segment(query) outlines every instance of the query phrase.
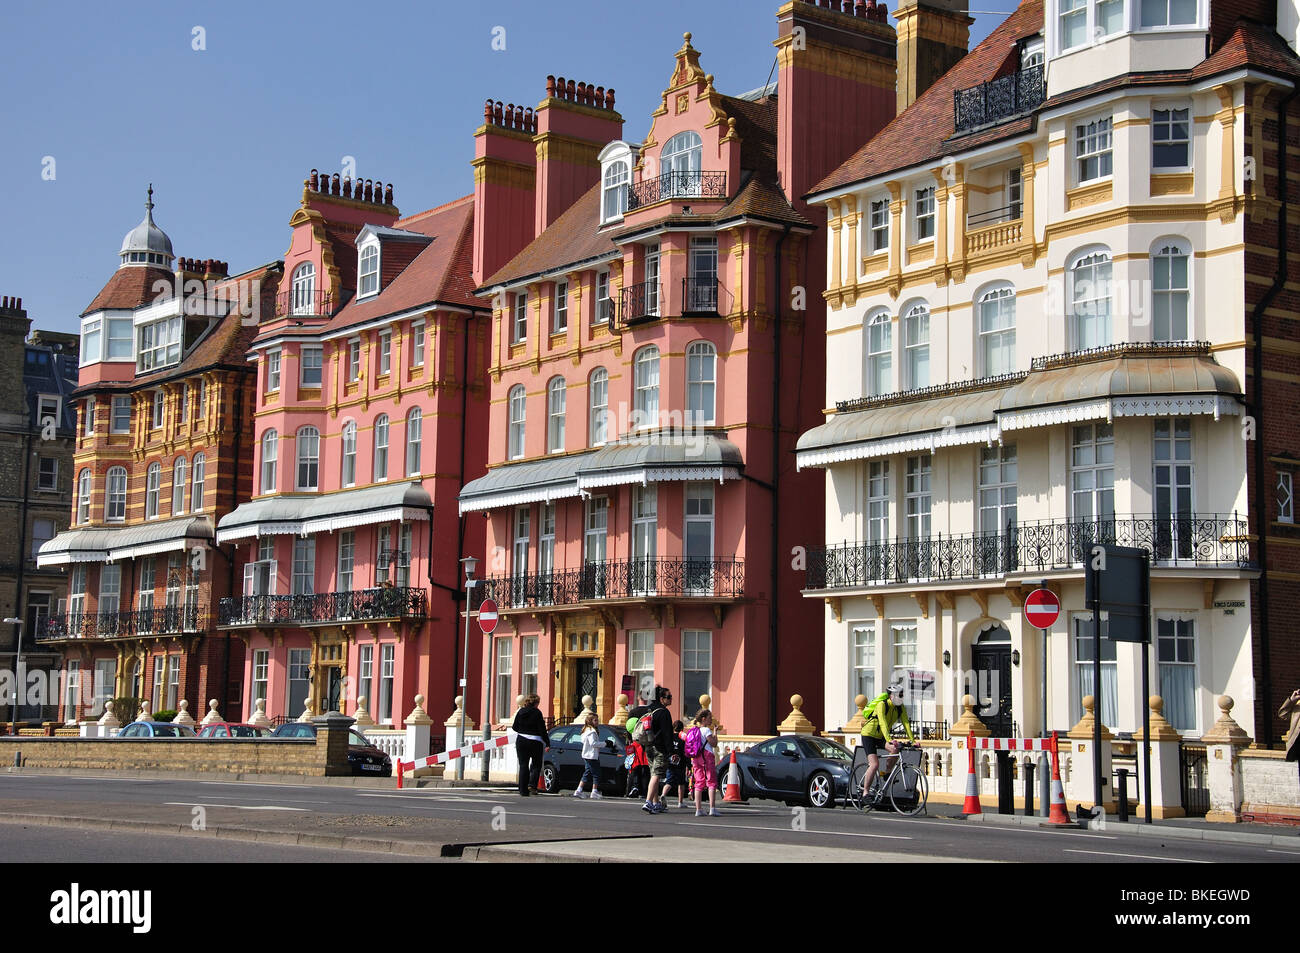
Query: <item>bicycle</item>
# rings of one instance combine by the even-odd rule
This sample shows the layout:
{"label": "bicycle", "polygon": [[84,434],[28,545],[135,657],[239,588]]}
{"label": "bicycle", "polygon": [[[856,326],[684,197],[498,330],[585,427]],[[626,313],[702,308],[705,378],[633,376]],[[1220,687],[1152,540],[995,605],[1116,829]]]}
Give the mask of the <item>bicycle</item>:
{"label": "bicycle", "polygon": [[920,746],[901,744],[897,754],[886,754],[881,757],[881,764],[869,792],[863,792],[863,784],[869,766],[865,749],[859,745],[855,750],[847,801],[863,813],[883,806],[886,799],[895,811],[905,816],[915,816],[925,811],[928,799],[928,783],[924,774],[920,769],[921,751]]}

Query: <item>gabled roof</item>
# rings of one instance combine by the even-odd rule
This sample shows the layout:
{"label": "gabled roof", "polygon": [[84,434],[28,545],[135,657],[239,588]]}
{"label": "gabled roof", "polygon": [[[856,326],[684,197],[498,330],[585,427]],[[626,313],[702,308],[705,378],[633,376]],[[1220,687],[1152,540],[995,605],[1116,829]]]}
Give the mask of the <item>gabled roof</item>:
{"label": "gabled roof", "polygon": [[[360,301],[354,298],[320,330],[325,335],[379,318],[438,303],[481,309],[484,303],[475,296],[471,273],[474,208],[474,197],[470,195],[397,221],[393,229],[374,229],[375,231],[423,235],[429,242],[405,269],[382,288],[378,294]],[[355,247],[351,256],[355,270]]]}
{"label": "gabled roof", "polygon": [[[812,196],[928,162],[936,162],[962,151],[1018,136],[1034,129],[1035,117],[1028,116],[956,137],[953,92],[974,87],[1002,75],[1017,44],[1043,29],[1043,0],[1024,0],[991,34],[842,165],[814,187],[808,195]],[[1222,46],[1192,69],[1124,74],[1104,78],[1095,83],[1054,96],[1043,103],[1040,112],[1116,88],[1195,81],[1238,69],[1255,68],[1292,78],[1300,76],[1300,59],[1270,26],[1242,18]]]}
{"label": "gabled roof", "polygon": [[174,274],[166,268],[148,266],[126,265],[118,268],[106,284],[83,312],[82,316],[97,311],[109,309],[134,309],[155,301],[159,295],[153,290],[155,282],[164,281],[170,289],[174,281]]}

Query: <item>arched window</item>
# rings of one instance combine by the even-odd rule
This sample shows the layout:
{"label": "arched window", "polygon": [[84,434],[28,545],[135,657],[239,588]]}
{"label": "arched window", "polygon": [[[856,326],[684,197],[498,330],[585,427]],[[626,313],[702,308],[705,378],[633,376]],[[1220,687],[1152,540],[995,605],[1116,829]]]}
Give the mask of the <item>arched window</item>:
{"label": "arched window", "polygon": [[265,430],[261,443],[261,478],[260,493],[265,494],[276,492],[277,485],[278,433],[275,429]]}
{"label": "arched window", "polygon": [[375,419],[374,428],[374,467],[373,482],[387,481],[388,476],[389,424],[389,419],[387,415],[381,415]]}
{"label": "arched window", "polygon": [[659,416],[659,349],[652,345],[643,349],[636,355],[634,365],[635,390],[634,401],[634,426],[642,428],[656,426]]}
{"label": "arched window", "polygon": [[526,397],[524,385],[517,385],[509,392],[508,405],[509,420],[508,435],[508,459],[521,459],[525,453],[525,427]]}
{"label": "arched window", "polygon": [[1151,256],[1153,303],[1153,341],[1179,341],[1191,339],[1189,313],[1190,291],[1190,276],[1189,272],[1190,248],[1183,242],[1163,240],[1156,244]]}
{"label": "arched window", "polygon": [[421,472],[422,416],[420,408],[414,408],[408,413],[406,428],[406,472],[408,476],[419,476]]}
{"label": "arched window", "polygon": [[548,384],[548,418],[547,422],[548,442],[548,453],[564,452],[565,447],[565,423],[567,398],[566,381],[561,377],[554,377]]}
{"label": "arched window", "polygon": [[191,510],[195,512],[202,511],[204,504],[205,478],[205,456],[202,452],[193,457],[192,468]]}
{"label": "arched window", "polygon": [[918,302],[905,311],[903,319],[903,347],[904,369],[906,377],[903,385],[909,389],[916,389],[929,386],[929,362],[930,312],[926,303]]}
{"label": "arched window", "polygon": [[1111,300],[1112,260],[1109,251],[1102,249],[1080,256],[1068,270],[1070,308],[1072,331],[1072,348],[1077,351],[1111,344]]}
{"label": "arched window", "polygon": [[186,512],[185,498],[188,487],[187,462],[184,457],[178,457],[174,463],[173,476],[172,516]]}
{"label": "arched window", "polygon": [[1015,352],[1016,328],[1015,304],[1016,300],[1014,289],[1008,286],[987,290],[978,299],[979,366],[977,373],[984,376],[991,376],[1009,373],[1015,370],[1016,363]]}
{"label": "arched window", "polygon": [[665,145],[661,153],[662,174],[660,198],[679,197],[695,197],[700,195],[702,159],[702,141],[700,135],[692,131],[685,131],[672,136]]}
{"label": "arched window", "polygon": [[146,519],[152,519],[157,518],[159,511],[159,500],[161,476],[161,467],[159,463],[155,462],[150,464],[147,470],[145,513]]}
{"label": "arched window", "polygon": [[867,395],[872,396],[890,393],[893,388],[892,365],[892,325],[890,313],[882,309],[868,319],[866,326],[866,355],[865,382]]}
{"label": "arched window", "polygon": [[355,485],[356,477],[357,428],[354,421],[346,421],[341,428],[342,455],[341,468],[341,484],[346,487]]}
{"label": "arched window", "polygon": [[[122,467],[113,467],[108,471],[106,480],[107,488],[105,508],[105,520],[110,521],[121,521],[125,519],[127,491],[127,470]],[[87,476],[90,471],[83,471]]]}
{"label": "arched window", "polygon": [[90,502],[92,483],[91,471],[87,468],[82,470],[78,475],[77,508],[77,524],[87,523],[90,518]]}
{"label": "arched window", "polygon": [[619,161],[611,164],[605,169],[603,187],[603,212],[602,221],[608,221],[623,216],[627,207],[627,190],[629,175],[627,163]]}
{"label": "arched window", "polygon": [[594,447],[604,445],[608,439],[608,372],[603,368],[597,368],[591,375],[589,382],[589,402],[590,406],[589,433],[589,444]]}
{"label": "arched window", "polygon": [[716,350],[710,342],[696,341],[687,347],[687,401],[688,425],[714,424],[716,412]]}
{"label": "arched window", "polygon": [[296,490],[317,490],[319,486],[319,431],[314,427],[309,426],[298,429],[295,441],[297,460],[297,477]]}
{"label": "arched window", "polygon": [[359,285],[358,296],[366,296],[378,292],[379,272],[379,250],[377,245],[371,243],[362,249],[359,256]]}
{"label": "arched window", "polygon": [[292,300],[291,305],[293,314],[315,314],[315,268],[313,263],[308,262],[301,265],[294,271],[292,281]]}

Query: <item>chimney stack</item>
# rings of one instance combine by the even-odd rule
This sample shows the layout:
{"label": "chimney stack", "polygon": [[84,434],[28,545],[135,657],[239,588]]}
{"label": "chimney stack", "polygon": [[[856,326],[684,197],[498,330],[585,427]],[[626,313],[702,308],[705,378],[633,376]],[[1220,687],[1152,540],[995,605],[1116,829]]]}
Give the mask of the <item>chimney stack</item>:
{"label": "chimney stack", "polygon": [[587,83],[547,76],[546,97],[538,106],[534,116],[536,163],[536,198],[533,237],[539,235],[580,197],[600,180],[599,152],[610,142],[622,138],[623,118],[614,109],[614,89]]}
{"label": "chimney stack", "polygon": [[901,113],[968,52],[969,29],[974,20],[968,13],[968,0],[901,0],[894,14],[897,21],[898,53],[897,112]]}

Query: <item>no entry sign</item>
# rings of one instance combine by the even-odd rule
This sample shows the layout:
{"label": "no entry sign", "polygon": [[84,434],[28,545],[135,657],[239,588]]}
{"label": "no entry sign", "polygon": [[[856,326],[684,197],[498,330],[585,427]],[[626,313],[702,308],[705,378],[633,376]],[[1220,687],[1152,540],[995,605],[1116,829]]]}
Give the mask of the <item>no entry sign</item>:
{"label": "no entry sign", "polygon": [[1036,589],[1025,600],[1024,613],[1027,620],[1035,627],[1046,629],[1054,625],[1060,615],[1060,603],[1058,597],[1048,589]]}
{"label": "no entry sign", "polygon": [[491,634],[496,628],[498,621],[498,605],[491,599],[482,601],[478,611],[478,624],[483,634]]}

